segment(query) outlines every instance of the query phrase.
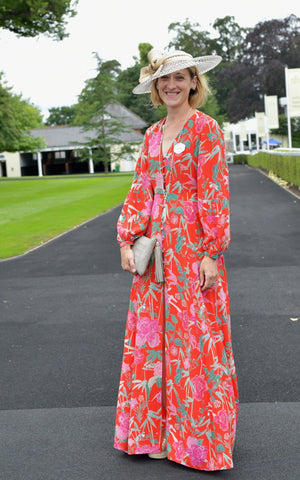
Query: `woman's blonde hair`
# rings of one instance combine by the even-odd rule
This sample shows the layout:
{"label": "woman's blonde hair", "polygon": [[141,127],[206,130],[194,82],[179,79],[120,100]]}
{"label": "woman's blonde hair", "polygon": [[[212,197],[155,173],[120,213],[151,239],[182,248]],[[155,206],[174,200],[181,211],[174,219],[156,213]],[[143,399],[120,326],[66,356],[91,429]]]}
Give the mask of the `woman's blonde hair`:
{"label": "woman's blonde hair", "polygon": [[[208,96],[210,92],[207,82],[204,76],[200,74],[197,68],[193,66],[187,68],[192,78],[197,77],[196,89],[190,91],[189,98],[189,104],[195,108],[199,108],[205,104]],[[160,97],[157,89],[156,84],[157,80],[153,82],[151,93],[151,100],[154,106],[164,105]]]}

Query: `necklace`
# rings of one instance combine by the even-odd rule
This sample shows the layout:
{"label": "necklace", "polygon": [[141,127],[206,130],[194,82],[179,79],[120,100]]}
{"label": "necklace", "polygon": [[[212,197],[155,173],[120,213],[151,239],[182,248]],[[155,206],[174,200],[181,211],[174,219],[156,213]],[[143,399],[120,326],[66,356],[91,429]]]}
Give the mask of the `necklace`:
{"label": "necklace", "polygon": [[[162,221],[164,224],[166,220],[167,210],[167,201],[168,193],[170,182],[166,189],[165,179],[165,175],[163,175],[163,192],[164,200],[162,214]],[[163,172],[163,158],[164,158],[162,150],[163,150],[163,144],[164,132],[165,128],[168,118],[167,118],[165,123],[162,127],[162,136],[161,140],[160,157],[159,156],[161,172]],[[179,141],[174,145],[174,153],[178,154],[182,153],[186,148],[184,143],[180,142],[180,134],[178,138]],[[179,131],[179,135],[186,122],[189,117],[193,107],[191,107],[187,113],[185,118]],[[170,180],[171,181],[173,170],[171,168]],[[171,144],[172,145],[177,137],[176,135]]]}

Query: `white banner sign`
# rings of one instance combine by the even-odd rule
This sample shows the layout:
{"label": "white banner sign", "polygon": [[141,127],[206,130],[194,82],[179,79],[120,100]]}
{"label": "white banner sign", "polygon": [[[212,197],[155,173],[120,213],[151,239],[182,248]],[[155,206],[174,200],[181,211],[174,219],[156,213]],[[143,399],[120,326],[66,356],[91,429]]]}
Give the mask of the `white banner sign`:
{"label": "white banner sign", "polygon": [[294,69],[286,69],[287,75],[287,83],[286,87],[289,104],[289,117],[300,117],[300,68],[296,68]]}
{"label": "white banner sign", "polygon": [[265,136],[266,133],[265,128],[265,113],[263,112],[256,112],[257,128],[257,133],[258,137],[262,137]]}
{"label": "white banner sign", "polygon": [[245,121],[241,121],[239,122],[240,128],[240,137],[241,141],[247,141],[247,136],[246,125]]}
{"label": "white banner sign", "polygon": [[267,118],[268,129],[277,129],[279,128],[278,111],[278,98],[275,94],[274,96],[265,96],[265,111]]}
{"label": "white banner sign", "polygon": [[226,141],[232,140],[231,139],[231,135],[230,126],[229,122],[224,122],[223,125],[224,137]]}

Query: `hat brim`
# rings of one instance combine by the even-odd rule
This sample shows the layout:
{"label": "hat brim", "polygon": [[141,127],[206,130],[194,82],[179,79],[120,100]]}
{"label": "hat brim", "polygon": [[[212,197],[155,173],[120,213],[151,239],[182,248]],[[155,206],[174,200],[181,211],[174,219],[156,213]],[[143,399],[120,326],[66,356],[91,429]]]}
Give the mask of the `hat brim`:
{"label": "hat brim", "polygon": [[146,80],[138,85],[133,89],[133,94],[138,94],[151,93],[153,81],[162,76],[187,68],[195,66],[198,70],[200,74],[204,74],[210,70],[214,68],[221,62],[222,58],[221,56],[209,55],[211,56],[205,56],[188,59],[181,61],[165,64],[159,72],[154,74],[151,78]]}

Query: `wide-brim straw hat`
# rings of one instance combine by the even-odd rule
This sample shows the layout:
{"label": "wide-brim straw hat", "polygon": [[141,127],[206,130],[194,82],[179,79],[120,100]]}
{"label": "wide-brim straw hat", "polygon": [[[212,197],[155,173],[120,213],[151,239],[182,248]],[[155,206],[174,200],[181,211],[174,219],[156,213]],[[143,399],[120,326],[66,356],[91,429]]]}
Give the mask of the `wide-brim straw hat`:
{"label": "wide-brim straw hat", "polygon": [[190,67],[197,67],[199,74],[204,74],[215,67],[221,62],[222,58],[221,56],[214,55],[202,56],[193,58],[191,55],[183,51],[173,51],[163,54],[159,51],[153,48],[148,54],[149,65],[141,69],[139,83],[134,89],[132,93],[139,94],[150,93],[152,88],[153,81],[162,76]]}

